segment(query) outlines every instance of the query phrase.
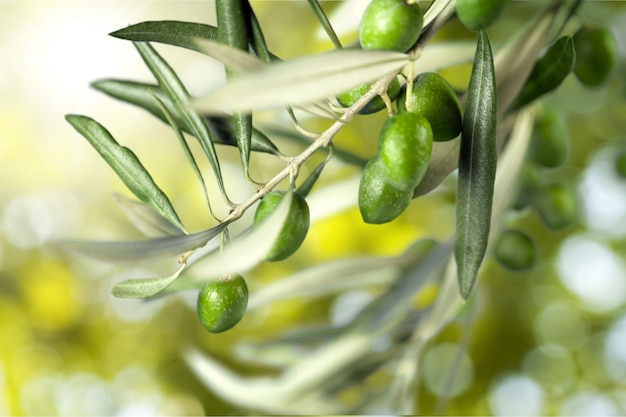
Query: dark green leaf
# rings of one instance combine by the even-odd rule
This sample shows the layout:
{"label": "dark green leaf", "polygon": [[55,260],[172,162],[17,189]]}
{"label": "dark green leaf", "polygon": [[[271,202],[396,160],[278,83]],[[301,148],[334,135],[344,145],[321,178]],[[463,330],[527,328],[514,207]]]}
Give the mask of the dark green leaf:
{"label": "dark green leaf", "polygon": [[198,23],[175,21],[149,21],[132,25],[109,34],[118,38],[139,42],[157,42],[181,47],[201,52],[194,39],[205,39],[217,41],[218,37],[218,31],[214,26]]}
{"label": "dark green leaf", "polygon": [[[107,79],[94,82],[92,86],[96,89],[112,97],[137,106],[149,112],[167,124],[167,120],[153,96],[163,102],[178,124],[185,133],[193,134],[192,129],[188,126],[185,118],[177,112],[175,107],[165,92],[158,85],[125,80]],[[217,144],[237,146],[236,140],[234,139],[232,119],[227,116],[214,116],[205,118],[209,126],[214,129],[211,139]],[[278,156],[282,155],[278,149],[265,134],[253,127],[251,151],[268,153]]]}
{"label": "dark green leaf", "polygon": [[88,257],[108,261],[134,261],[179,255],[191,250],[204,246],[210,240],[219,234],[227,225],[226,221],[210,229],[188,235],[184,235],[139,241],[95,241],[69,240],[59,243],[63,249],[75,252]]}
{"label": "dark green leaf", "polygon": [[246,1],[246,6],[250,22],[250,30],[252,37],[252,42],[257,56],[263,61],[268,63],[274,60],[280,60],[270,52],[265,41],[265,37],[264,36],[258,20],[248,1]]}
{"label": "dark green leaf", "polygon": [[319,0],[308,0],[309,5],[313,10],[319,22],[333,44],[337,49],[341,49],[342,47],[341,43],[338,38],[333,28],[324,11],[318,1]]}
{"label": "dark green leaf", "polygon": [[571,36],[563,36],[554,43],[549,48],[542,58],[537,61],[523,89],[511,106],[510,111],[516,110],[530,103],[545,94],[555,89],[564,81],[567,76],[573,69],[575,57],[574,44]]}
{"label": "dark green leaf", "polygon": [[165,277],[138,279],[130,279],[113,285],[111,291],[113,296],[121,298],[148,298],[162,291],[178,278],[185,266],[183,264],[175,273],[169,276]]}
{"label": "dark green leaf", "polygon": [[497,119],[497,95],[492,53],[486,32],[482,30],[479,34],[476,52],[469,84],[462,131],[459,158],[456,215],[456,234],[455,257],[457,265],[457,276],[462,297],[467,299],[471,293],[487,247],[491,217],[497,158],[496,131]]}
{"label": "dark green leaf", "polygon": [[85,137],[122,180],[129,189],[134,194],[142,201],[148,204],[177,227],[181,230],[185,230],[183,225],[166,195],[156,184],[148,172],[131,150],[118,144],[108,131],[104,127],[94,120],[85,116],[77,115],[67,115],[66,120],[80,133]]}
{"label": "dark green leaf", "polygon": [[209,128],[205,120],[188,106],[188,93],[180,80],[168,63],[152,48],[150,44],[142,42],[135,42],[134,44],[146,64],[157,80],[159,84],[173,103],[175,108],[173,114],[180,113],[186,123],[180,124],[183,126],[187,125],[198,140],[208,158],[214,173],[221,193],[226,200],[230,202],[227,196],[224,185],[218,158],[213,143]]}

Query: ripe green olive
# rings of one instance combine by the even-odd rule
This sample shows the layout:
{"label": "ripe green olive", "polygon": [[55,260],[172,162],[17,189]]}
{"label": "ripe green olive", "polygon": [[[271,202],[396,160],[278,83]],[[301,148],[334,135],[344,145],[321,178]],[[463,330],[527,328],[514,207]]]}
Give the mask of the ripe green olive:
{"label": "ripe green olive", "polygon": [[[363,84],[337,97],[339,103],[344,107],[350,107],[367,92],[371,89],[369,84]],[[359,111],[359,114],[368,114],[375,113],[385,108],[386,106],[381,96],[376,96]],[[392,102],[398,97],[401,86],[397,78],[394,78],[390,83],[387,90],[387,94]]]}
{"label": "ripe green olive", "polygon": [[402,88],[398,97],[398,108],[401,113],[407,111],[418,114],[427,119],[431,126],[434,141],[446,141],[455,138],[461,133],[462,125],[462,114],[459,100],[456,94],[448,82],[442,77],[435,73],[430,72],[420,74],[413,84],[411,95],[411,103],[408,109],[406,105],[407,93],[406,88]]}
{"label": "ripe green olive", "polygon": [[544,167],[553,168],[561,166],[567,159],[569,152],[569,138],[566,125],[561,113],[553,109],[545,111],[544,116],[537,121],[533,130],[533,136],[530,151],[531,158],[536,161]]}
{"label": "ripe green olive", "polygon": [[246,310],[248,302],[248,287],[243,277],[239,275],[231,275],[218,280],[206,281],[200,288],[197,301],[197,313],[200,321],[207,330],[212,333],[219,333],[227,330],[235,326],[242,318]]}
{"label": "ripe green olive", "polygon": [[478,31],[485,28],[495,21],[511,0],[456,0],[456,8],[457,14],[462,23],[469,29],[474,31]]}
{"label": "ripe green olive", "polygon": [[387,223],[398,217],[408,206],[412,198],[413,192],[400,190],[388,183],[382,169],[380,161],[378,157],[374,157],[366,164],[361,177],[358,196],[358,200],[360,212],[363,219],[366,223],[375,224]]}
{"label": "ripe green olive", "polygon": [[[278,237],[266,258],[269,261],[277,261],[282,260],[290,256],[297,251],[303,242],[307,234],[310,223],[310,214],[308,205],[304,197],[297,193],[294,193],[287,218],[283,227],[280,232]],[[263,198],[259,204],[255,213],[254,220],[254,225],[258,225],[274,211],[286,193],[283,191],[272,191]]]}
{"label": "ripe green olive", "polygon": [[379,138],[379,158],[381,162],[382,171],[389,183],[400,190],[412,192],[425,175],[432,150],[432,142],[433,134],[430,125],[426,119],[418,114],[405,112],[396,114],[389,118],[382,128]]}
{"label": "ripe green olive", "polygon": [[418,40],[423,24],[423,12],[417,3],[409,4],[404,0],[372,0],[366,9],[360,23],[359,39],[362,48],[372,50],[376,49],[391,50],[405,52]]}
{"label": "ripe green olive", "polygon": [[617,157],[615,161],[615,168],[618,175],[623,178],[626,178],[626,151],[622,151]]}
{"label": "ripe green olive", "polygon": [[574,70],[575,75],[581,83],[588,87],[598,87],[605,83],[615,68],[617,63],[617,48],[616,41],[611,32],[603,28],[589,27],[583,27],[573,37],[576,54],[576,60]]}
{"label": "ripe green olive", "polygon": [[578,219],[578,203],[576,194],[574,188],[570,185],[566,183],[553,183],[542,188],[536,191],[533,197],[533,204],[536,208],[545,224],[551,229],[560,229],[572,225]]}
{"label": "ripe green olive", "polygon": [[507,230],[502,233],[496,242],[494,254],[497,260],[504,266],[513,270],[522,270],[530,268],[534,265],[537,257],[537,249],[534,242],[529,236],[522,232],[517,230]]}

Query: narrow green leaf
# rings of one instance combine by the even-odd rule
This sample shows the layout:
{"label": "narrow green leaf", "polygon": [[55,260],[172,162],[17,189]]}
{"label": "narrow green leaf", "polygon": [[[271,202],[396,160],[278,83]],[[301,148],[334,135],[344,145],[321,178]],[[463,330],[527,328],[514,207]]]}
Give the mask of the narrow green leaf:
{"label": "narrow green leaf", "polygon": [[486,32],[482,29],[479,33],[475,57],[469,84],[460,145],[456,215],[456,233],[455,256],[457,267],[457,276],[461,295],[465,300],[469,297],[476,281],[478,271],[483,259],[488,241],[492,207],[497,160],[496,128],[497,122],[497,94],[492,52]]}
{"label": "narrow green leaf", "polygon": [[192,234],[139,241],[99,241],[67,240],[59,243],[63,249],[96,259],[107,261],[133,261],[150,259],[180,255],[186,252],[203,246],[221,232],[229,224],[221,223],[213,228]]}
{"label": "narrow green leaf", "polygon": [[134,42],[135,47],[150,70],[157,80],[160,86],[167,94],[175,106],[175,113],[178,112],[184,119],[187,125],[198,140],[209,160],[218,184],[222,196],[230,203],[224,185],[218,158],[214,147],[209,128],[205,120],[188,106],[188,93],[180,80],[176,74],[166,61],[155,51],[149,43],[139,42]]}
{"label": "narrow green leaf", "polygon": [[129,199],[117,193],[114,196],[115,201],[124,212],[128,218],[139,231],[148,237],[175,236],[185,233],[177,227],[171,222],[160,214],[150,206],[142,202]]}
{"label": "narrow green leaf", "polygon": [[[112,97],[127,103],[135,105],[149,112],[165,123],[169,122],[154,99],[153,95],[163,102],[182,130],[187,133],[193,134],[192,129],[188,126],[185,118],[178,112],[169,97],[158,85],[124,80],[106,79],[92,83],[92,87]],[[232,146],[238,146],[234,137],[232,119],[228,116],[212,116],[204,118],[208,125],[214,129],[211,139],[217,144]],[[252,134],[251,150],[255,152],[262,152],[280,156],[280,152],[265,134],[253,127]]]}
{"label": "narrow green leaf", "polygon": [[216,27],[210,25],[198,23],[175,21],[148,21],[129,26],[113,32],[108,35],[127,40],[139,42],[157,42],[181,47],[201,52],[195,40],[198,39],[218,40],[218,31]]}
{"label": "narrow green leaf", "polygon": [[268,63],[274,60],[280,60],[276,56],[271,53],[268,48],[259,22],[248,0],[245,5],[250,23],[250,30],[252,37],[252,43],[257,56],[264,62]]}
{"label": "narrow green leaf", "polygon": [[176,272],[169,276],[165,277],[138,279],[131,279],[112,285],[111,292],[113,296],[121,298],[138,298],[138,299],[151,297],[168,287],[171,283],[175,281],[186,266],[183,264]]}
{"label": "narrow green leaf", "polygon": [[573,68],[575,59],[575,55],[574,44],[571,36],[563,36],[550,46],[542,58],[537,61],[523,89],[511,106],[510,111],[516,110],[528,104],[547,93],[555,89],[562,83]]}
{"label": "narrow green leaf", "polygon": [[341,43],[336,34],[333,28],[324,11],[318,1],[319,0],[308,0],[309,5],[314,12],[319,22],[333,44],[337,49],[341,49],[342,47]]}
{"label": "narrow green leaf", "polygon": [[131,150],[118,144],[108,131],[96,121],[88,117],[79,115],[67,115],[66,120],[80,133],[87,139],[131,191],[142,201],[148,204],[182,231],[185,229],[167,196],[156,184],[148,172]]}

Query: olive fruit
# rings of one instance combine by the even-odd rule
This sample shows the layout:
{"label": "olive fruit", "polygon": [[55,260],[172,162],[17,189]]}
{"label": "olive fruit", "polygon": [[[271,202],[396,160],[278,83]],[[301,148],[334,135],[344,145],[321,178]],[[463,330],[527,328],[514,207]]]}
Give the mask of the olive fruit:
{"label": "olive fruit", "polygon": [[[340,104],[344,107],[350,107],[370,89],[370,84],[363,84],[345,93],[338,96],[337,99]],[[361,114],[369,114],[378,112],[386,107],[385,103],[380,95],[378,95],[368,102],[359,112]],[[397,78],[394,78],[390,83],[387,89],[387,94],[391,101],[395,100],[399,93],[401,86]]]}
{"label": "olive fruit", "polygon": [[216,280],[208,281],[202,284],[199,291],[197,302],[197,313],[200,321],[207,330],[212,333],[219,333],[227,330],[235,326],[242,318],[246,310],[248,302],[248,288],[243,277],[239,275],[232,275]]}
{"label": "olive fruit", "polygon": [[562,116],[557,110],[547,110],[543,117],[536,122],[533,131],[533,136],[530,151],[531,158],[543,166],[550,168],[554,168],[562,165],[567,159],[569,152],[569,138],[566,125]]}
{"label": "olive fruit", "polygon": [[[285,259],[295,253],[304,241],[310,225],[310,214],[308,205],[304,197],[297,193],[293,193],[293,197],[285,223],[266,258],[269,261],[277,261]],[[272,191],[263,198],[257,207],[254,218],[254,225],[258,225],[274,211],[286,193],[283,191]]]}
{"label": "olive fruit", "polygon": [[597,87],[605,83],[616,66],[617,60],[617,48],[616,41],[611,32],[603,28],[589,27],[583,27],[573,37],[576,56],[576,60],[574,68],[575,75],[581,83],[588,87]]}
{"label": "olive fruit", "polygon": [[408,112],[416,113],[427,119],[431,126],[434,141],[446,141],[455,138],[461,133],[462,125],[462,114],[459,100],[456,94],[448,82],[442,77],[436,73],[428,72],[419,75],[413,84],[411,95],[411,101],[410,106],[407,110],[406,102],[407,94],[406,88],[402,88],[398,97],[398,108],[400,112]]}
{"label": "olive fruit", "polygon": [[377,224],[387,223],[397,218],[408,207],[413,195],[413,191],[404,191],[399,189],[388,183],[385,176],[378,157],[373,157],[366,165],[363,171],[360,182],[358,196],[358,200],[360,212],[363,219],[366,223]]}
{"label": "olive fruit", "polygon": [[575,191],[572,186],[566,183],[553,183],[542,188],[536,191],[533,197],[533,203],[542,219],[547,226],[552,229],[560,229],[571,225],[578,219],[578,204]]}
{"label": "olive fruit", "polygon": [[457,15],[465,27],[473,31],[477,31],[485,28],[495,21],[511,0],[456,0],[456,9]]}
{"label": "olive fruit", "polygon": [[504,266],[513,270],[523,270],[532,267],[535,263],[537,256],[537,250],[533,241],[529,236],[522,232],[517,230],[507,230],[502,233],[496,242],[494,254],[497,260]]}
{"label": "olive fruit", "polygon": [[423,13],[418,4],[409,4],[404,0],[371,0],[361,19],[359,33],[359,40],[363,49],[374,50],[372,49],[392,50],[403,52],[407,51],[418,39],[423,25]]}
{"label": "olive fruit", "polygon": [[626,178],[626,151],[622,151],[617,157],[615,161],[615,168],[618,175],[623,178]]}
{"label": "olive fruit", "polygon": [[432,130],[427,120],[418,114],[406,112],[396,114],[389,118],[382,128],[380,133],[378,146],[381,169],[388,182],[396,188],[403,191],[413,191],[425,175],[432,150]]}

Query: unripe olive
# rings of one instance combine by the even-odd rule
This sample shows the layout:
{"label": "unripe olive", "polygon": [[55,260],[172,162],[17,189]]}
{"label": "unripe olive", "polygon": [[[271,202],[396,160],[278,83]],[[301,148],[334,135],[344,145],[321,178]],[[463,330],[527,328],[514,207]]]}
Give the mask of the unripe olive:
{"label": "unripe olive", "polygon": [[399,216],[408,206],[412,198],[413,192],[400,190],[388,183],[383,172],[380,161],[376,156],[369,161],[363,171],[360,182],[358,200],[360,212],[364,221],[371,224],[380,224],[390,222]]}
{"label": "unripe olive", "polygon": [[[266,258],[269,261],[277,261],[285,259],[295,253],[304,241],[310,225],[310,214],[308,205],[304,197],[297,193],[293,193],[293,197],[290,206],[288,215],[276,241]],[[263,198],[257,207],[254,218],[254,225],[258,225],[274,211],[286,193],[283,191],[272,191]]]}
{"label": "unripe olive", "polygon": [[497,260],[504,266],[513,270],[523,270],[532,267],[535,263],[537,256],[537,250],[533,241],[529,236],[522,232],[517,230],[507,230],[502,233],[496,242],[494,254]]}
{"label": "unripe olive", "polygon": [[379,155],[382,171],[390,184],[403,191],[413,191],[423,178],[426,172],[432,149],[432,130],[427,120],[423,117],[414,113],[398,113],[389,118],[382,128],[379,138]]}
{"label": "unripe olive", "polygon": [[573,37],[576,56],[574,71],[575,75],[582,84],[589,87],[597,87],[605,83],[616,66],[617,60],[617,47],[615,39],[609,30],[601,28],[587,27],[583,27]]}
{"label": "unripe olive", "polygon": [[495,21],[511,0],[456,0],[456,8],[457,14],[462,23],[469,29],[474,31],[478,31],[485,28]]}
{"label": "unripe olive", "polygon": [[407,51],[418,39],[423,25],[423,14],[421,8],[416,3],[410,4],[403,0],[372,0],[366,9],[360,23],[359,40],[363,49],[371,49],[393,50],[401,52]]}
{"label": "unripe olive", "polygon": [[531,145],[530,156],[536,161],[544,167],[553,168],[560,166],[566,161],[569,153],[569,138],[566,125],[560,113],[555,110],[547,110],[543,117],[536,122]]}
{"label": "unripe olive", "polygon": [[552,229],[560,229],[571,225],[578,219],[578,204],[575,191],[571,185],[564,183],[554,183],[536,191],[533,197],[533,203],[542,219],[547,226]]}
{"label": "unripe olive", "polygon": [[[363,84],[349,91],[338,96],[337,99],[343,107],[350,107],[370,89],[370,84]],[[380,95],[377,95],[358,112],[361,114],[369,114],[377,112],[385,108],[386,106]],[[395,100],[398,96],[401,86],[397,78],[394,78],[390,83],[387,90],[387,94],[391,101]]]}
{"label": "unripe olive", "polygon": [[200,321],[207,330],[212,333],[219,333],[227,330],[235,326],[242,318],[246,310],[248,302],[248,289],[245,281],[243,277],[239,275],[233,275],[217,280],[204,282],[199,291],[197,302],[197,313]]}
{"label": "unripe olive", "polygon": [[401,113],[407,111],[418,114],[427,119],[431,126],[434,141],[446,141],[455,138],[460,134],[462,127],[462,114],[459,100],[456,94],[448,82],[442,77],[435,73],[430,72],[420,74],[413,84],[410,108],[407,109],[406,102],[407,93],[406,88],[402,88],[398,97],[398,108]]}
{"label": "unripe olive", "polygon": [[615,168],[618,175],[623,178],[626,178],[626,151],[622,151],[617,157],[615,161]]}

